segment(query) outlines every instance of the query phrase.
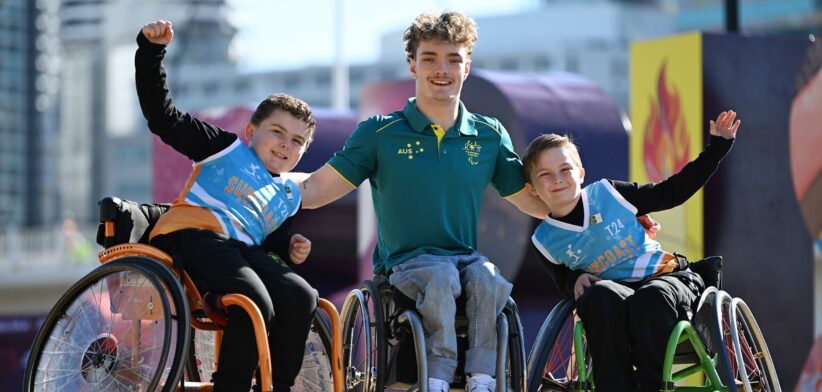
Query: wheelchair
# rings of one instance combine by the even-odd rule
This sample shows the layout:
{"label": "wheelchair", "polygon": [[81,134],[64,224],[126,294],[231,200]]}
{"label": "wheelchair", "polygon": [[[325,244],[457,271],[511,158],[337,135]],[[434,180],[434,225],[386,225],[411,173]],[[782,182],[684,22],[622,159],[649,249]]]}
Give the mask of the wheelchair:
{"label": "wheelchair", "polygon": [[[24,382],[24,391],[212,391],[210,375],[216,369],[221,330],[216,317],[185,272],[175,268],[171,256],[146,244],[149,231],[167,205],[140,204],[110,197],[99,202],[101,228],[97,238],[106,248],[98,254],[101,265],[70,287],[45,318],[35,338],[28,360]],[[312,325],[306,356],[325,363],[301,371],[296,384],[307,390],[342,391],[340,318],[335,305],[321,298]],[[245,295],[227,293],[216,299],[224,306],[238,306],[248,312],[252,320],[259,356],[255,390],[271,391],[273,387],[271,361],[264,321],[257,306]]]}
{"label": "wheelchair", "polygon": [[[743,300],[731,296],[718,288],[721,277],[715,285],[707,287],[696,304],[690,321],[679,321],[674,327],[667,343],[662,372],[662,391],[781,391],[774,365],[761,331],[749,308]],[[574,300],[564,298],[551,311],[545,320],[536,338],[528,359],[528,392],[569,391],[580,392],[595,391],[591,357],[587,347],[582,323],[576,313]],[[676,385],[688,377],[701,373],[704,378],[703,386],[688,386]],[[704,260],[718,263],[721,272],[721,258],[715,257]]]}
{"label": "wheelchair", "polygon": [[[381,392],[386,389],[428,392],[428,373],[423,325],[419,314],[415,309],[415,302],[392,287],[385,275],[377,275],[373,280],[365,280],[359,288],[351,291],[345,299],[342,309],[343,352],[342,359],[346,391]],[[511,298],[497,319],[498,346],[497,350],[496,391],[525,392],[525,365],[524,336],[516,305]],[[468,347],[464,295],[457,299],[456,327],[459,361],[454,381],[451,385],[451,390],[465,388],[464,354]]]}

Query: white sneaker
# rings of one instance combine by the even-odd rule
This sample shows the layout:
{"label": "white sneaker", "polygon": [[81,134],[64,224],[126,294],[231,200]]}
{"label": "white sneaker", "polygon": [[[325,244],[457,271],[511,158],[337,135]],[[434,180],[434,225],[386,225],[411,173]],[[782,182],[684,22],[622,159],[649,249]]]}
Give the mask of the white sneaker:
{"label": "white sneaker", "polygon": [[435,378],[428,378],[428,386],[429,392],[449,392],[449,383],[443,380]]}
{"label": "white sneaker", "polygon": [[496,389],[496,379],[486,374],[477,373],[468,377],[466,385],[466,392],[494,392]]}

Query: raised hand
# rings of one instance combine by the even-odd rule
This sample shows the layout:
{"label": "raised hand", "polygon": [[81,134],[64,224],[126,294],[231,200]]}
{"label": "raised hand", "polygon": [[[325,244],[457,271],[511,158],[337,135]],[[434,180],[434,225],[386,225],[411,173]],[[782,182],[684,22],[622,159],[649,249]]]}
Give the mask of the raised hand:
{"label": "raised hand", "polygon": [[737,130],[741,123],[741,120],[734,121],[736,117],[736,113],[731,110],[722,112],[718,117],[716,121],[710,120],[710,134],[723,137],[725,139],[731,139],[736,137]]}
{"label": "raised hand", "polygon": [[294,264],[300,264],[304,262],[309,254],[311,250],[311,241],[305,237],[299,234],[295,234],[290,238],[289,251],[289,256]]}
{"label": "raised hand", "polygon": [[147,24],[142,27],[142,33],[151,43],[163,45],[168,45],[172,40],[174,34],[171,21],[159,20]]}

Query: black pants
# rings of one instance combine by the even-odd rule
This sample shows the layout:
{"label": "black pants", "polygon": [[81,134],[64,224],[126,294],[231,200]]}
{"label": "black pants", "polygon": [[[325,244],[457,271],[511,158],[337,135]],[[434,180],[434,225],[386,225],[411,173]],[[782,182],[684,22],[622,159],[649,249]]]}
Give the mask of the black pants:
{"label": "black pants", "polygon": [[[269,347],[272,357],[272,369],[275,391],[289,391],[302,365],[305,344],[318,300],[318,292],[289,267],[275,260],[260,247],[249,247],[238,241],[223,239],[213,232],[202,230],[184,230],[155,238],[152,244],[165,250],[183,263],[183,267],[203,294],[207,292],[226,294],[235,293],[246,295],[259,307],[269,332]],[[214,391],[248,391],[258,362],[258,355],[250,317],[240,307],[232,306],[227,309],[229,321],[225,328],[218,361],[218,371],[214,376]]]}
{"label": "black pants", "polygon": [[688,320],[691,314],[691,308],[704,288],[704,283],[696,273],[686,270],[635,283],[628,283],[605,280],[596,282],[581,295],[577,302],[578,313],[584,324],[589,347],[592,355],[594,379],[598,392],[617,391],[659,391],[661,385],[662,365],[669,336],[675,324],[680,320]]}

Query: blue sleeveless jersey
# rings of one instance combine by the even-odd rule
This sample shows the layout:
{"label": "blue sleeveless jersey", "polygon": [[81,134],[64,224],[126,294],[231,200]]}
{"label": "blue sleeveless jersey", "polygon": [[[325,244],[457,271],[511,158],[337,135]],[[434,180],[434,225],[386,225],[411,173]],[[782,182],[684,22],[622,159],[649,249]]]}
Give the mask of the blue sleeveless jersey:
{"label": "blue sleeveless jersey", "polygon": [[584,211],[584,222],[582,227],[562,222],[549,217],[539,224],[532,237],[532,241],[540,252],[551,262],[564,265],[573,270],[582,270],[608,280],[637,281],[653,275],[662,268],[665,252],[661,251],[659,243],[647,237],[644,229],[636,218],[637,209],[622,197],[608,181],[603,179],[584,188],[581,195]]}
{"label": "blue sleeveless jersey", "polygon": [[298,187],[293,181],[271,176],[255,153],[238,138],[232,145],[200,162],[194,164],[195,168],[177,204],[206,208],[213,216],[226,236],[253,245],[260,245],[267,235],[274,231],[288,218],[294,215],[300,207],[301,195]]}

